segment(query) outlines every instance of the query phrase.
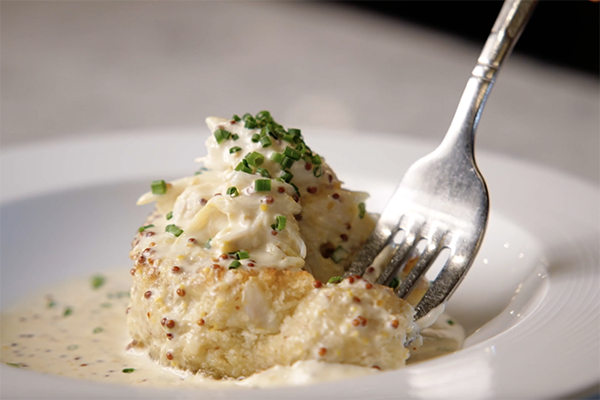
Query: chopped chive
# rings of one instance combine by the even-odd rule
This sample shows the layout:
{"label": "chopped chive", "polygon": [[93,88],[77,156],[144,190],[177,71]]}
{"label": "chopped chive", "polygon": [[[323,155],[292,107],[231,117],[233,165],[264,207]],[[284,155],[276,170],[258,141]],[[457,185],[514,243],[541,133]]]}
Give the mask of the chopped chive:
{"label": "chopped chive", "polygon": [[452,326],[453,324],[454,326],[454,321],[450,319],[449,320],[448,318],[447,323]]}
{"label": "chopped chive", "polygon": [[264,192],[271,191],[271,180],[269,179],[258,179],[254,181],[254,190],[257,192]]}
{"label": "chopped chive", "polygon": [[251,138],[252,142],[256,143],[259,142],[260,139],[260,135],[258,134],[253,134]]}
{"label": "chopped chive", "polygon": [[238,146],[234,146],[229,149],[229,153],[232,154],[233,154],[242,150],[242,148]]}
{"label": "chopped chive", "polygon": [[300,196],[301,196],[299,189],[294,183],[290,182],[289,183],[295,190],[297,195]]}
{"label": "chopped chive", "polygon": [[263,137],[261,137],[260,140],[261,143],[263,148],[264,148],[268,147],[272,145],[272,142],[269,137],[265,136]]}
{"label": "chopped chive", "polygon": [[240,260],[245,259],[249,259],[249,253],[246,251],[241,250],[236,253],[236,255],[239,261]]}
{"label": "chopped chive", "polygon": [[211,244],[212,238],[209,238],[205,244],[204,247],[206,249],[211,249]]}
{"label": "chopped chive", "polygon": [[232,196],[230,197],[235,197],[239,196],[239,193],[237,188],[235,187],[229,187],[227,190],[226,194]]}
{"label": "chopped chive", "polygon": [[108,302],[103,302],[105,303],[101,303],[100,306],[104,308],[111,308],[112,306],[112,304]]}
{"label": "chopped chive", "polygon": [[284,155],[296,161],[300,159],[301,155],[301,154],[299,151],[288,146],[287,145],[284,151]]}
{"label": "chopped chive", "polygon": [[253,119],[253,116],[249,113],[245,113],[242,117],[242,118],[245,122],[247,119]]}
{"label": "chopped chive", "polygon": [[280,177],[284,182],[288,183],[292,180],[293,176],[294,175],[287,171],[282,171]]}
{"label": "chopped chive", "polygon": [[289,134],[293,136],[300,136],[301,134],[301,130],[299,129],[293,128],[289,128],[288,131]]}
{"label": "chopped chive", "polygon": [[276,223],[272,224],[271,227],[273,229],[277,231],[281,231],[286,227],[286,223],[287,221],[286,217],[282,215],[278,215],[277,217],[276,215]]}
{"label": "chopped chive", "polygon": [[56,302],[53,300],[49,300],[47,303],[47,307],[50,308],[54,308],[56,306]]}
{"label": "chopped chive", "polygon": [[232,120],[237,121],[235,122],[239,122],[241,119],[238,115],[234,114],[232,118]]}
{"label": "chopped chive", "polygon": [[290,143],[294,143],[295,136],[288,134],[284,134],[282,138],[285,141]]}
{"label": "chopped chive", "polygon": [[218,128],[214,133],[214,135],[216,139],[218,144],[220,144],[231,137],[231,133],[221,128]]}
{"label": "chopped chive", "polygon": [[316,154],[312,158],[312,163],[316,165],[320,165],[322,164],[322,160],[320,156]]}
{"label": "chopped chive", "polygon": [[287,169],[291,168],[294,163],[294,161],[292,158],[285,156],[281,162],[282,168]]}
{"label": "chopped chive", "polygon": [[239,139],[239,135],[237,134],[232,134],[232,138],[235,142],[236,141]]}
{"label": "chopped chive", "polygon": [[201,167],[199,170],[194,173],[194,175],[199,175],[203,173],[204,171],[208,171],[208,169],[204,167]]}
{"label": "chopped chive", "polygon": [[266,178],[271,178],[271,176],[268,170],[260,167],[256,169],[256,173],[258,173],[262,176]]}
{"label": "chopped chive", "polygon": [[66,347],[68,348],[66,349],[70,350],[74,350],[78,348],[78,345],[70,345]]}
{"label": "chopped chive", "polygon": [[139,231],[140,233],[152,227],[154,227],[154,225],[152,224],[144,226],[143,226],[138,229],[138,233]]}
{"label": "chopped chive", "polygon": [[359,217],[360,219],[364,218],[366,212],[366,208],[364,203],[362,202],[358,204],[359,213]]}
{"label": "chopped chive", "polygon": [[229,266],[229,269],[236,269],[240,267],[241,265],[241,263],[237,260],[233,260]]}
{"label": "chopped chive", "polygon": [[101,287],[105,282],[105,277],[101,275],[96,275],[92,277],[91,284],[94,289],[97,289]]}
{"label": "chopped chive", "polygon": [[173,215],[173,211],[171,211],[166,214],[166,219],[168,220],[172,219]]}
{"label": "chopped chive", "polygon": [[12,363],[8,362],[5,364],[13,367],[15,367],[20,368],[21,366],[21,365],[17,363]]}
{"label": "chopped chive", "polygon": [[63,313],[63,317],[64,315],[65,317],[71,315],[73,313],[73,309],[70,307],[66,307]]}
{"label": "chopped chive", "polygon": [[341,282],[342,282],[343,278],[340,276],[332,276],[328,281],[328,283],[337,284]]}
{"label": "chopped chive", "polygon": [[177,237],[179,237],[184,231],[175,225],[173,224],[166,226],[165,231],[166,232],[170,233]]}
{"label": "chopped chive", "polygon": [[165,194],[167,190],[167,186],[165,181],[163,180],[156,180],[151,183],[151,189],[153,194]]}
{"label": "chopped chive", "polygon": [[320,177],[323,175],[324,169],[322,165],[315,165],[313,169],[313,175],[318,178],[319,177]]}
{"label": "chopped chive", "polygon": [[248,164],[248,160],[244,159],[236,166],[235,170],[245,172],[251,174],[253,173],[253,171]]}
{"label": "chopped chive", "polygon": [[271,126],[272,125],[267,125],[266,128],[266,133],[273,138],[277,140],[279,139],[279,137],[277,133]]}
{"label": "chopped chive", "polygon": [[256,114],[256,118],[257,120],[266,119],[270,119],[271,116],[269,111],[263,110]]}
{"label": "chopped chive", "polygon": [[121,371],[124,373],[131,373],[135,371],[135,369],[133,368],[126,368]]}
{"label": "chopped chive", "polygon": [[395,289],[399,286],[400,282],[397,276],[394,276],[393,278],[388,285],[390,288]]}
{"label": "chopped chive", "polygon": [[247,129],[254,129],[258,126],[255,120],[253,119],[246,119],[245,122],[245,126],[243,126]]}
{"label": "chopped chive", "polygon": [[338,263],[342,260],[347,257],[348,253],[347,252],[343,247],[339,246],[338,246],[331,255],[331,259],[336,263]]}
{"label": "chopped chive", "polygon": [[281,164],[281,163],[285,157],[283,154],[276,152],[275,152],[271,154],[270,159],[275,162]]}
{"label": "chopped chive", "polygon": [[246,155],[246,159],[249,165],[257,167],[263,164],[265,158],[263,154],[257,152],[253,152],[247,156]]}
{"label": "chopped chive", "polygon": [[93,329],[93,333],[95,334],[99,333],[103,331],[103,328],[101,327],[97,327]]}

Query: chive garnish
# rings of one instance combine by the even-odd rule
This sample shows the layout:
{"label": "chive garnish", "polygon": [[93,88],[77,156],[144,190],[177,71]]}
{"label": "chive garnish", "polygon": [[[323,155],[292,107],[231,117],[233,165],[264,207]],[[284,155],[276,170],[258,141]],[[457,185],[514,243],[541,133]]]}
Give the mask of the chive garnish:
{"label": "chive garnish", "polygon": [[252,142],[256,143],[259,142],[260,139],[260,135],[258,134],[253,134],[251,138]]}
{"label": "chive garnish", "polygon": [[138,229],[138,233],[139,231],[140,233],[152,227],[154,227],[154,225],[152,224],[144,226],[143,226]]}
{"label": "chive garnish", "polygon": [[232,154],[233,154],[242,150],[241,147],[237,146],[236,146],[229,148],[229,153]]}
{"label": "chive garnish", "polygon": [[362,202],[358,204],[359,213],[359,217],[360,219],[364,218],[366,212],[366,208],[364,203]]}
{"label": "chive garnish", "polygon": [[282,171],[280,177],[284,182],[288,183],[292,180],[293,176],[294,175],[287,171]]}
{"label": "chive garnish", "polygon": [[322,176],[324,170],[322,165],[315,165],[313,169],[313,175],[317,178]]}
{"label": "chive garnish", "polygon": [[296,161],[300,159],[301,155],[301,154],[299,151],[288,146],[286,146],[286,147],[283,154],[288,157]]}
{"label": "chive garnish", "polygon": [[47,303],[47,307],[50,308],[52,308],[56,306],[56,302],[54,300],[50,299]]}
{"label": "chive garnish", "polygon": [[232,138],[235,142],[236,141],[239,139],[239,135],[237,134],[232,134]]}
{"label": "chive garnish", "polygon": [[166,214],[166,219],[168,220],[172,219],[173,215],[173,211],[171,211]]}
{"label": "chive garnish", "polygon": [[173,224],[166,226],[165,231],[166,232],[170,233],[177,237],[179,237],[184,231],[175,225]]}
{"label": "chive garnish", "polygon": [[21,366],[21,365],[17,363],[12,363],[8,362],[5,364],[13,367],[15,367],[20,368]]}
{"label": "chive garnish", "polygon": [[291,168],[295,161],[291,158],[286,156],[284,156],[283,161],[282,159],[281,164],[282,168],[287,169]]}
{"label": "chive garnish", "polygon": [[253,171],[248,164],[248,160],[244,159],[236,166],[235,170],[245,172],[251,174],[253,173]]}
{"label": "chive garnish", "polygon": [[293,128],[289,128],[288,131],[289,134],[293,136],[301,136],[301,130],[299,129]]}
{"label": "chive garnish", "polygon": [[270,159],[275,162],[281,164],[285,156],[283,154],[276,152],[275,152],[271,154]]}
{"label": "chive garnish", "polygon": [[216,139],[218,144],[220,144],[231,137],[231,133],[221,128],[218,128],[214,133],[214,135]]}
{"label": "chive garnish", "polygon": [[99,333],[103,331],[103,328],[101,327],[97,327],[93,329],[93,333],[95,334]]}
{"label": "chive garnish", "polygon": [[101,287],[105,282],[105,277],[101,275],[96,275],[92,277],[91,284],[94,289],[97,289]]}
{"label": "chive garnish", "polygon": [[263,148],[264,148],[268,147],[272,145],[272,142],[269,137],[265,136],[263,137],[261,137],[260,140],[261,143]]}
{"label": "chive garnish", "polygon": [[135,369],[133,368],[126,368],[121,371],[124,373],[131,373],[135,371]]}
{"label": "chive garnish", "polygon": [[296,193],[300,198],[301,195],[299,189],[294,183],[290,182],[288,183],[295,189]]}
{"label": "chive garnish", "polygon": [[282,231],[286,226],[287,219],[286,217],[282,215],[278,215],[277,217],[276,215],[276,221],[275,223],[271,225],[271,228],[277,231]]}
{"label": "chive garnish", "polygon": [[450,319],[449,320],[448,318],[447,323],[452,326],[453,324],[454,326],[454,321]]}
{"label": "chive garnish", "polygon": [[104,308],[108,308],[112,307],[112,304],[108,302],[103,302],[105,303],[101,303],[100,306]]}
{"label": "chive garnish", "polygon": [[271,176],[268,170],[260,167],[256,169],[256,173],[257,173],[266,178],[271,178]]}
{"label": "chive garnish", "polygon": [[256,119],[259,120],[265,119],[269,119],[271,116],[269,111],[263,110],[256,114]]}
{"label": "chive garnish", "polygon": [[394,276],[393,278],[388,285],[390,288],[395,289],[399,286],[400,282],[397,276]]}
{"label": "chive garnish", "polygon": [[151,183],[151,189],[153,194],[165,194],[167,190],[167,186],[165,181],[163,180],[156,180]]}
{"label": "chive garnish", "polygon": [[271,191],[271,180],[269,179],[258,179],[254,181],[254,188],[255,192],[264,192]]}
{"label": "chive garnish", "polygon": [[340,283],[343,279],[341,276],[332,276],[328,281],[328,283],[336,284]]}
{"label": "chive garnish", "polygon": [[245,259],[249,259],[249,253],[247,251],[241,250],[237,252],[236,255],[239,261],[240,260]]}
{"label": "chive garnish", "polygon": [[251,117],[252,119],[249,118],[245,120],[245,126],[243,126],[247,129],[253,129],[257,128],[257,124],[255,120]]}
{"label": "chive garnish", "polygon": [[74,350],[78,348],[78,345],[70,345],[66,347],[68,348],[66,349],[70,350]]}
{"label": "chive garnish", "polygon": [[284,134],[282,138],[285,141],[290,143],[294,143],[295,136],[288,134]]}
{"label": "chive garnish", "polygon": [[235,122],[239,122],[241,119],[238,115],[234,114],[232,118],[232,120],[237,121]]}
{"label": "chive garnish", "polygon": [[247,156],[246,157],[248,164],[252,166],[257,167],[263,164],[265,157],[261,153],[255,152],[253,152]]}
{"label": "chive garnish", "polygon": [[236,269],[240,267],[241,265],[241,263],[237,260],[233,260],[229,266],[229,269]]}
{"label": "chive garnish", "polygon": [[209,238],[205,244],[204,247],[206,249],[211,249],[211,244],[212,238]]}
{"label": "chive garnish", "polygon": [[338,246],[331,255],[331,259],[336,263],[339,263],[342,259],[346,258],[348,253],[347,252],[342,246]]}
{"label": "chive garnish", "polygon": [[239,196],[239,193],[237,188],[233,186],[234,187],[229,187],[226,192],[226,194],[232,197],[236,197]]}
{"label": "chive garnish", "polygon": [[316,165],[320,165],[322,164],[322,160],[320,156],[318,155],[314,155],[312,158],[312,163]]}
{"label": "chive garnish", "polygon": [[65,317],[71,315],[73,313],[73,309],[70,307],[66,307],[63,313],[64,318]]}

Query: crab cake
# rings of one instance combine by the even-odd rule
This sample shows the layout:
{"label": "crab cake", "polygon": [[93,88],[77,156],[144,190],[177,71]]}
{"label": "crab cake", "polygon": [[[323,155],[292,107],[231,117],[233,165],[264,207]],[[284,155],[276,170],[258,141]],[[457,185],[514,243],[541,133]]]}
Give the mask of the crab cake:
{"label": "crab cake", "polygon": [[330,278],[342,275],[374,227],[375,219],[364,208],[365,193],[346,190],[323,158],[308,148],[299,129],[285,129],[274,121],[266,111],[254,117],[248,114],[230,119],[208,118],[207,123],[213,135],[207,140],[208,155],[200,160],[204,165],[197,174],[171,182],[154,181],[152,191],[140,197],[139,204],[156,202],[156,208],[134,240],[130,255],[134,263],[128,323],[134,346],[147,349],[150,356],[161,364],[216,377],[243,377],[277,365],[290,365],[297,361],[312,359],[386,369],[401,367],[408,356],[407,343],[420,344],[420,337],[413,321],[414,309],[410,304],[396,297],[389,288],[370,283],[358,277],[326,283]]}

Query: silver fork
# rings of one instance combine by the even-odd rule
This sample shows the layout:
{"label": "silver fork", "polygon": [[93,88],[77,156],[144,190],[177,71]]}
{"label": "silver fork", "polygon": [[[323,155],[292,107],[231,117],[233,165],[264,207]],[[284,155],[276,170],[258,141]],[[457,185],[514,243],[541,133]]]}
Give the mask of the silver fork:
{"label": "silver fork", "polygon": [[450,253],[447,261],[416,307],[415,321],[423,317],[446,301],[452,295],[472,264],[481,244],[486,228],[489,209],[488,191],[484,180],[475,163],[474,152],[475,132],[485,103],[502,63],[512,50],[538,1],[506,0],[503,6],[468,81],[451,124],[440,146],[431,153],[414,163],[408,170],[382,214],[374,230],[344,276],[363,275],[379,253],[388,245],[392,245],[395,235],[400,231],[404,231],[404,240],[396,245],[392,258],[377,279],[378,284],[388,285],[416,251],[418,243],[424,240],[426,244],[412,269],[395,290],[397,296],[406,298],[443,249],[448,248]]}

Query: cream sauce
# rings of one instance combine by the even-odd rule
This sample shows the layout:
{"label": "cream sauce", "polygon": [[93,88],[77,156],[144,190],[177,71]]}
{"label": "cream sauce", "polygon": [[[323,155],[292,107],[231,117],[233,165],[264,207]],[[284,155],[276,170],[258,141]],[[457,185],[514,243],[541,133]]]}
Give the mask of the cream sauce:
{"label": "cream sauce", "polygon": [[[265,387],[307,384],[323,381],[335,380],[379,373],[376,369],[314,361],[303,361],[290,366],[278,366],[241,380],[217,380],[163,367],[151,360],[146,353],[127,348],[130,338],[126,328],[126,311],[129,300],[129,277],[122,269],[107,272],[92,278],[77,279],[32,295],[1,314],[1,361],[10,366],[47,373],[103,382],[155,386],[220,387],[228,386]],[[464,338],[464,329],[446,314],[442,314],[436,323],[423,331],[424,343],[420,349],[412,353],[408,363],[421,361],[453,352],[461,348]]]}

